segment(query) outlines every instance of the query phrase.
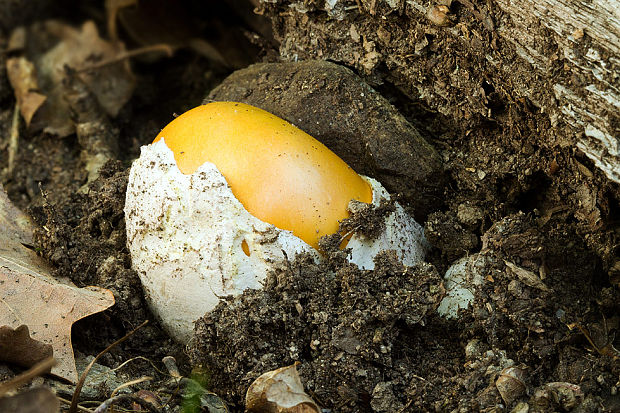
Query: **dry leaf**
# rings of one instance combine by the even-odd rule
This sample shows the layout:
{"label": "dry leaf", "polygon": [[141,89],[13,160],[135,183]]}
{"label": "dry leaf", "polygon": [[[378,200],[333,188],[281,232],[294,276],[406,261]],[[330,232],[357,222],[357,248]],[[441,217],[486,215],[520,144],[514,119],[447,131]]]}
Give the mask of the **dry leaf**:
{"label": "dry leaf", "polygon": [[550,291],[550,290],[535,273],[520,267],[515,264],[508,261],[504,261],[507,267],[512,273],[516,275],[519,280],[530,287],[539,289],[543,291]]}
{"label": "dry leaf", "polygon": [[260,413],[319,413],[320,409],[312,399],[305,393],[298,373],[296,367],[299,363],[293,365],[277,369],[266,373],[257,378],[250,386],[246,394],[246,409],[251,412]]}
{"label": "dry leaf", "polygon": [[32,259],[39,258],[34,253],[23,245],[32,245],[33,241],[32,236],[32,223],[29,217],[23,213],[12,204],[3,188],[0,182],[0,239],[10,241],[0,243],[0,256],[7,254],[11,256],[22,265],[26,265]]}
{"label": "dry leaf", "polygon": [[52,356],[53,352],[52,346],[33,339],[30,336],[28,328],[25,324],[14,329],[7,326],[0,326],[0,361],[10,362],[28,368],[33,366],[37,363]]}
{"label": "dry leaf", "polygon": [[12,87],[22,115],[25,121],[27,126],[29,126],[34,115],[41,106],[46,100],[45,96],[37,92],[38,86],[36,74],[36,70],[33,64],[24,57],[9,58],[6,63],[7,76]]}
{"label": "dry leaf", "polygon": [[[23,51],[29,60],[24,57],[11,59],[7,64],[12,85],[19,103],[24,117],[34,130],[40,130],[63,137],[75,132],[70,109],[65,100],[63,82],[66,76],[65,67],[70,67],[79,73],[80,80],[85,83],[89,90],[95,97],[100,107],[109,115],[114,117],[130,98],[135,86],[135,80],[126,59],[121,58],[125,53],[125,48],[121,42],[112,43],[104,40],[100,37],[94,22],[88,21],[78,29],[60,22],[51,20],[41,23],[36,23],[26,31],[28,49]],[[51,40],[57,40],[55,46],[47,50],[39,50],[42,44],[49,44]]]}
{"label": "dry leaf", "polygon": [[89,315],[105,310],[114,304],[114,298],[111,291],[97,287],[77,288],[68,280],[63,280],[52,277],[45,262],[32,251],[23,245],[30,245],[32,241],[32,233],[29,219],[10,203],[0,184],[0,304],[4,309],[0,313],[0,325],[15,328],[25,324],[30,330],[32,338],[51,345],[58,363],[52,370],[52,374],[74,382],[78,379],[71,342],[71,327],[74,322]]}
{"label": "dry leaf", "polygon": [[[122,43],[113,44],[100,38],[94,21],[86,21],[79,30],[67,25],[53,21],[49,21],[44,25],[49,32],[56,35],[62,40],[55,47],[46,53],[38,63],[37,67],[41,74],[49,78],[55,85],[60,87],[65,76],[64,66],[67,65],[78,72],[103,61],[112,60],[120,54],[124,53],[125,49]],[[81,79],[96,97],[100,105],[110,116],[115,117],[121,108],[130,98],[134,90],[135,80],[126,60],[104,66],[92,71],[85,71],[81,73]]]}
{"label": "dry leaf", "polygon": [[60,411],[60,403],[58,399],[50,389],[42,387],[29,389],[11,397],[0,398],[0,412],[23,413],[56,413]]}

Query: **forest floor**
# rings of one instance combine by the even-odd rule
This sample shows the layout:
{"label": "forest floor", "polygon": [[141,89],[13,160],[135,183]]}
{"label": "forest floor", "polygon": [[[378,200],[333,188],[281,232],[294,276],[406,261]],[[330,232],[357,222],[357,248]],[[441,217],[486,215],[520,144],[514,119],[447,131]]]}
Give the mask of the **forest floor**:
{"label": "forest floor", "polygon": [[[403,115],[434,148],[442,162],[442,188],[431,197],[416,200],[415,188],[404,188],[399,199],[406,207],[424,205],[423,211],[412,209],[432,247],[426,263],[406,269],[388,253],[378,257],[376,269],[364,272],[347,264],[336,250],[320,264],[300,255],[268,278],[264,288],[224,302],[197,323],[195,337],[186,349],[165,333],[148,309],[126,245],[123,208],[129,168],[140,152],[173,117],[211,98],[221,100],[239,92],[238,98],[260,106],[279,99],[279,106],[302,109],[308,101],[295,98],[282,80],[279,66],[255,69],[267,73],[249,87],[242,76],[214,91],[231,72],[258,62],[279,62],[279,52],[274,39],[249,27],[246,13],[220,4],[207,16],[191,8],[170,17],[169,23],[190,33],[167,35],[158,33],[159,17],[154,12],[139,25],[126,15],[118,33],[129,51],[157,43],[175,44],[173,55],[147,53],[131,60],[131,90],[111,96],[119,106],[113,116],[89,93],[78,106],[69,104],[70,124],[91,125],[90,133],[70,132],[61,137],[45,129],[59,113],[37,114],[29,127],[20,121],[15,158],[9,162],[16,96],[5,72],[7,59],[24,54],[34,62],[59,39],[49,30],[47,42],[0,54],[0,181],[14,204],[31,215],[39,226],[34,247],[51,264],[56,274],[70,277],[78,287],[95,285],[113,290],[117,305],[73,325],[73,346],[79,357],[96,354],[148,318],[152,322],[98,360],[111,369],[132,360],[116,372],[123,382],[149,375],[154,379],[131,386],[131,390],[148,389],[163,397],[162,385],[168,380],[160,359],[174,355],[184,375],[202,378],[205,387],[227,403],[231,411],[242,411],[246,389],[259,374],[300,361],[298,369],[306,390],[321,407],[333,412],[498,411],[529,411],[620,411],[620,336],[620,271],[617,260],[620,223],[619,189],[584,156],[561,142],[545,140],[546,117],[524,102],[506,102],[499,90],[486,91],[494,119],[482,119],[470,113],[460,125],[458,113],[432,111],[422,99],[414,100],[388,81],[358,74]],[[478,276],[471,307],[449,321],[436,313],[445,292],[444,273],[460,259],[470,277]],[[70,13],[36,16],[35,25],[53,17],[77,27],[92,19],[103,39],[108,38],[104,10],[85,6]],[[109,160],[91,182],[85,165],[98,153],[88,140],[108,140]],[[329,77],[305,78],[317,89],[345,97],[347,88],[334,86]],[[361,101],[356,96],[334,101],[329,113],[348,113]],[[305,120],[325,123],[318,98]],[[347,160],[355,170],[373,173],[368,159]],[[412,171],[392,165],[384,178],[408,176]],[[20,370],[3,365],[0,378],[4,380]],[[102,384],[97,399],[105,401],[112,389]],[[351,119],[354,130],[363,130],[364,117]],[[176,394],[168,407],[180,409],[181,397]],[[0,39],[0,48],[7,50],[10,32]],[[341,141],[335,151],[351,152]],[[66,72],[63,86],[77,75]],[[447,50],[452,46],[447,43],[432,46]]]}

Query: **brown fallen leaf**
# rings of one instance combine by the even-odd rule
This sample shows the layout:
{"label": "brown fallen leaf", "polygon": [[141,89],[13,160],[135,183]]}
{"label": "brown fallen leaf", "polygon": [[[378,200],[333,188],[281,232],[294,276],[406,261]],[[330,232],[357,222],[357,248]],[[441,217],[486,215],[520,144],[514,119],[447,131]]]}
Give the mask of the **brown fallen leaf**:
{"label": "brown fallen leaf", "polygon": [[60,411],[60,403],[58,399],[50,389],[43,387],[39,387],[35,388],[32,388],[10,397],[0,398],[0,412],[23,413],[56,413]]}
{"label": "brown fallen leaf", "polygon": [[77,381],[77,374],[71,341],[71,327],[74,322],[87,316],[105,310],[114,304],[114,298],[111,291],[97,287],[77,288],[67,279],[52,278],[46,263],[30,249],[25,246],[32,244],[32,228],[29,218],[13,206],[0,184],[0,306],[4,307],[0,314],[0,326],[8,326],[14,328],[24,325],[28,326],[32,338],[51,345],[58,364],[51,370],[53,374],[73,382]]}
{"label": "brown fallen leaf", "polygon": [[85,70],[99,62],[112,59],[126,50],[121,42],[113,44],[101,38],[93,21],[87,21],[79,29],[54,21],[48,21],[45,25],[48,32],[58,37],[60,42],[39,59],[37,67],[43,76],[47,76],[56,86],[60,85],[65,77],[65,64],[81,73],[81,80],[86,83],[101,105],[110,116],[115,117],[121,108],[129,99],[133,93],[135,81],[127,60],[118,62],[90,71]]}
{"label": "brown fallen leaf", "polygon": [[256,379],[250,386],[246,394],[246,409],[251,412],[258,413],[318,413],[321,411],[315,402],[305,393],[298,373],[296,368],[299,363],[298,362],[293,365],[281,368],[265,373]]}
{"label": "brown fallen leaf", "polygon": [[32,243],[32,222],[29,217],[12,204],[3,188],[2,184],[0,184],[0,206],[3,206],[0,209],[0,234],[4,234],[8,236],[12,235],[16,237],[20,242],[24,242],[28,244]]}
{"label": "brown fallen leaf", "polygon": [[38,87],[36,74],[36,70],[33,64],[24,57],[9,58],[6,63],[6,67],[8,79],[12,87],[22,115],[25,121],[27,126],[29,126],[34,115],[48,98],[37,91]]}
{"label": "brown fallen leaf", "polygon": [[[115,60],[126,53],[122,42],[109,42],[100,37],[94,22],[88,21],[78,28],[52,20],[42,22],[36,23],[26,30],[27,46],[23,51],[24,56],[7,61],[7,70],[24,118],[33,130],[40,130],[63,137],[75,132],[70,108],[65,100],[63,82],[66,77],[65,67],[69,67],[79,73],[80,80],[85,83],[103,110],[110,116],[115,117],[121,108],[131,98],[135,85],[135,79],[130,69],[127,59]],[[51,44],[56,44],[48,49],[42,49],[41,45]],[[110,62],[101,66],[101,62]]]}
{"label": "brown fallen leaf", "polygon": [[529,287],[536,288],[543,291],[551,291],[536,274],[530,271],[518,266],[511,262],[505,260],[504,262],[510,272],[517,276],[518,279]]}
{"label": "brown fallen leaf", "polygon": [[28,328],[25,324],[14,329],[7,326],[0,326],[0,361],[10,362],[25,367],[30,367],[43,360],[52,356],[53,352],[52,346],[33,339],[30,336]]}

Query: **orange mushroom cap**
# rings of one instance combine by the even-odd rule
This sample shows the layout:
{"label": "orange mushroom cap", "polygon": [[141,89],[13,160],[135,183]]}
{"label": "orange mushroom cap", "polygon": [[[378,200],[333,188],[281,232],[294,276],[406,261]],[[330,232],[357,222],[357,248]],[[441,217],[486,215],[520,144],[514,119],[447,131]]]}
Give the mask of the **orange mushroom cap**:
{"label": "orange mushroom cap", "polygon": [[288,230],[318,250],[319,237],[337,232],[340,221],[349,216],[347,209],[348,203],[353,199],[368,203],[372,201],[372,191],[370,185],[341,159],[324,145],[306,133],[273,114],[247,104],[231,102],[214,102],[194,108],[177,117],[158,134],[154,141],[164,138],[167,145],[173,152],[180,171],[185,174],[192,174],[205,162],[212,162],[226,179],[234,195],[252,215],[281,229]]}

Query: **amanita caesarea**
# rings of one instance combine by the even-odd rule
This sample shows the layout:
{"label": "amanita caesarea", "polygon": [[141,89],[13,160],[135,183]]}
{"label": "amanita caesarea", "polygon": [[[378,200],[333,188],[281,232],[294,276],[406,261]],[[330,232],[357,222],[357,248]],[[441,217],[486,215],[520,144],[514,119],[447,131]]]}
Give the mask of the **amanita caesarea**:
{"label": "amanita caesarea", "polygon": [[[313,255],[317,261],[322,259],[317,247],[320,237],[337,232],[340,220],[349,217],[348,204],[353,200],[379,205],[382,199],[389,199],[389,194],[377,181],[359,175],[319,141],[287,122],[263,110],[246,104],[230,102],[215,102],[197,107],[179,116],[163,129],[152,144],[142,147],[140,157],[132,164],[127,190],[125,210],[128,243],[134,269],[138,271],[150,306],[172,336],[183,343],[191,337],[194,321],[216,306],[221,297],[240,294],[244,289],[259,289],[268,272],[299,253],[305,252]],[[351,249],[350,261],[365,269],[373,269],[373,257],[381,250],[395,250],[406,266],[423,260],[426,246],[421,227],[397,204],[394,212],[387,216],[384,232],[372,240],[354,232],[346,245]]]}

